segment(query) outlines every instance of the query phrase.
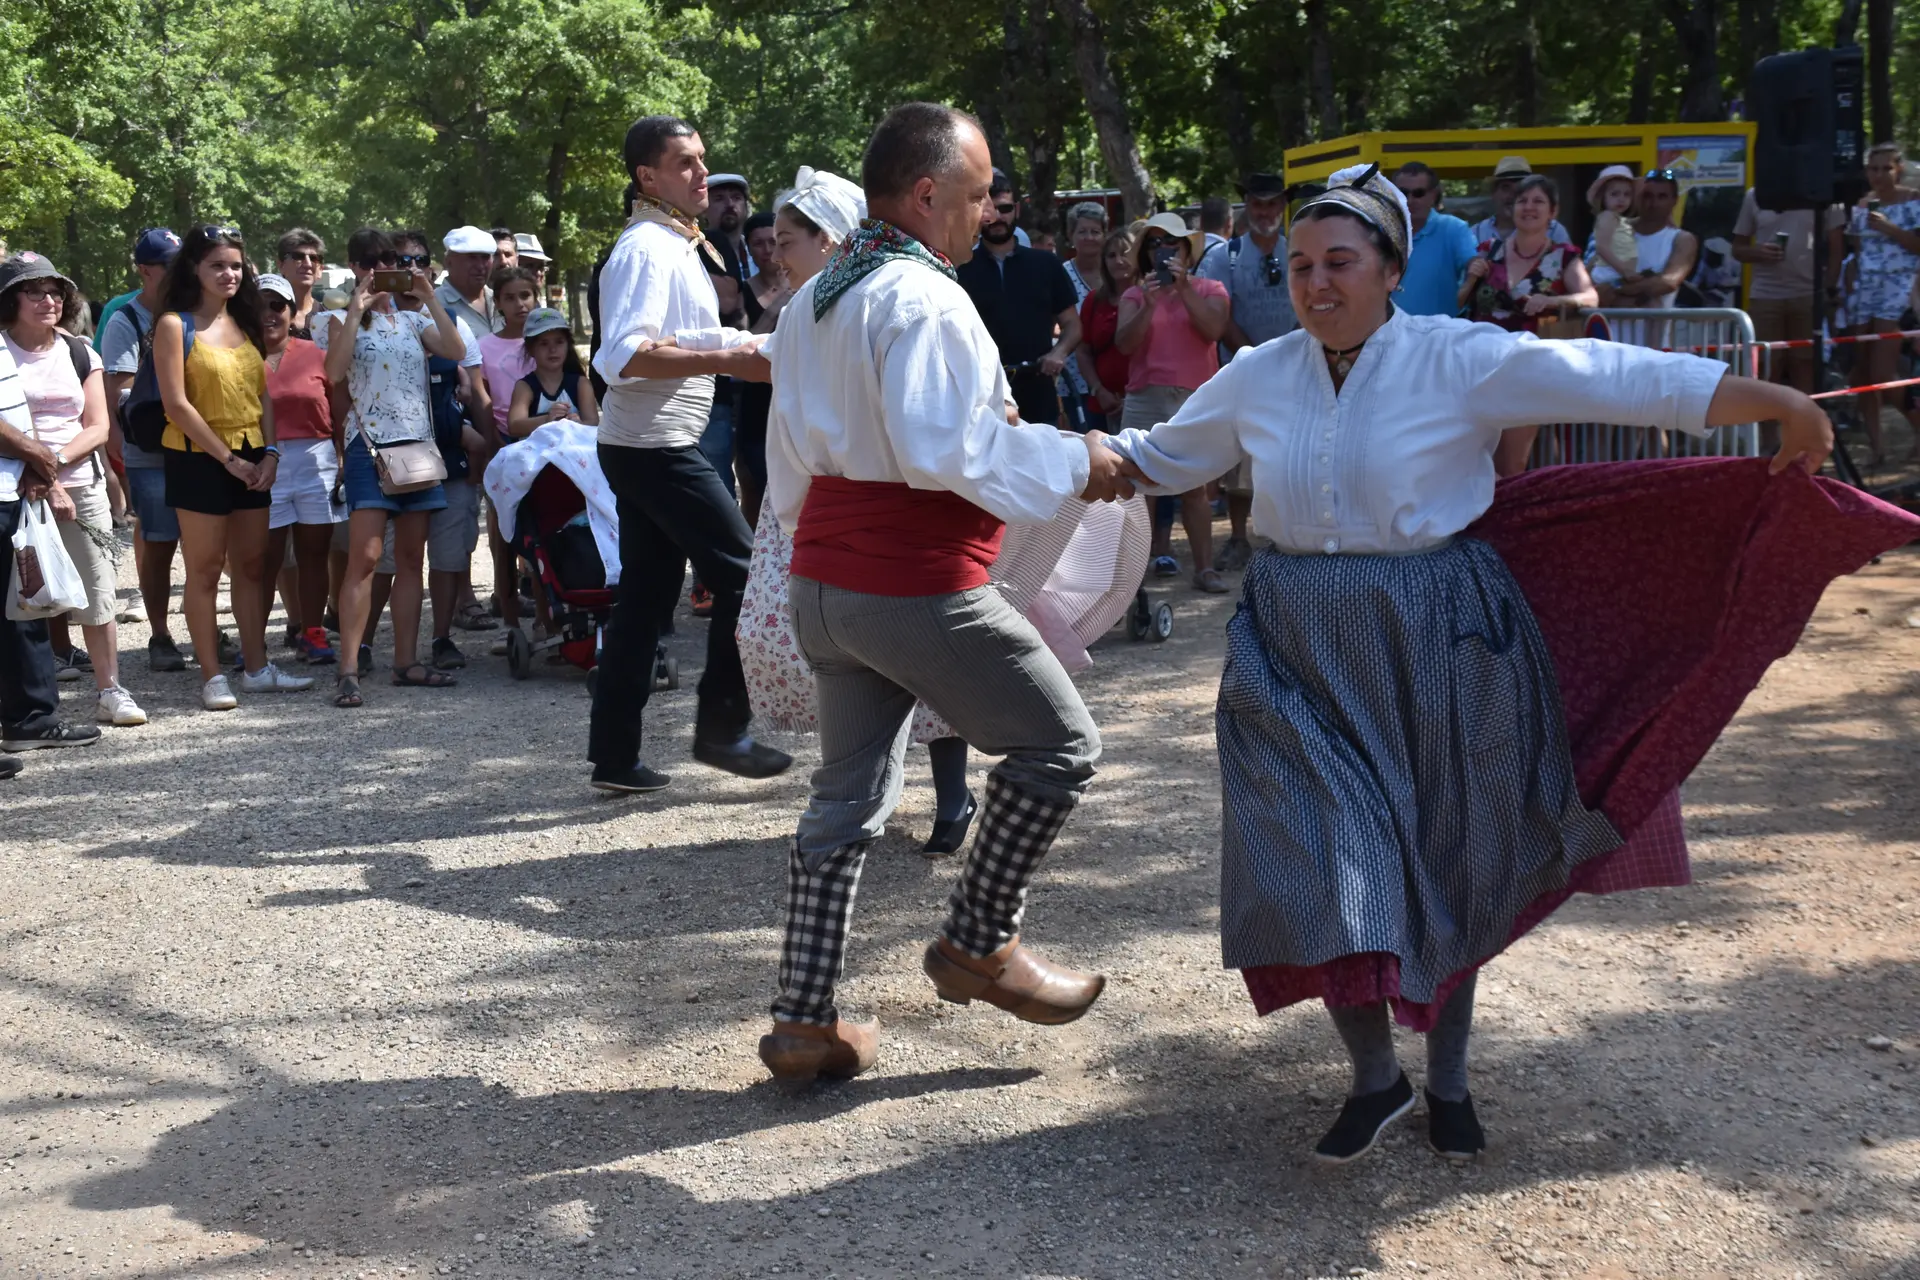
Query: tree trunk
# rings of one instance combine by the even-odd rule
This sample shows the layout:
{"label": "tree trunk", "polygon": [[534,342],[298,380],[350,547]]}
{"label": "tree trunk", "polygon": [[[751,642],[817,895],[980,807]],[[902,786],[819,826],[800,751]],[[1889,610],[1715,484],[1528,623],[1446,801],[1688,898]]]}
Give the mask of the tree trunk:
{"label": "tree trunk", "polygon": [[1088,113],[1093,120],[1108,180],[1121,190],[1125,217],[1130,221],[1151,215],[1156,201],[1152,179],[1140,153],[1123,94],[1112,67],[1101,22],[1086,0],[1058,0],[1060,11],[1073,33],[1075,63]]}
{"label": "tree trunk", "polygon": [[1741,82],[1743,86],[1743,97],[1751,97],[1745,87],[1750,82],[1751,72],[1755,63],[1780,51],[1780,29],[1779,0],[1739,0],[1737,15]]}
{"label": "tree trunk", "polygon": [[[569,160],[568,131],[566,122],[569,111],[563,109],[553,145],[550,150],[546,178],[546,193],[547,208],[544,223],[542,245],[550,257],[557,258],[560,241],[566,177]],[[543,297],[539,304],[547,305]]]}
{"label": "tree trunk", "polygon": [[1718,0],[1666,0],[1666,10],[1680,47],[1681,61],[1685,69],[1679,117],[1682,121],[1719,121],[1725,117],[1717,60],[1718,29]]}
{"label": "tree trunk", "polygon": [[1895,39],[1894,0],[1867,0],[1868,62],[1867,70],[1870,111],[1870,134],[1874,142],[1891,142],[1897,139],[1897,126],[1891,84],[1890,68]]}
{"label": "tree trunk", "polygon": [[1657,17],[1650,16],[1637,40],[1625,119],[1628,124],[1645,124],[1651,120],[1654,73],[1654,53],[1660,33],[1661,23]]}
{"label": "tree trunk", "polygon": [[1516,79],[1516,119],[1520,127],[1531,128],[1539,125],[1541,116],[1541,99],[1538,68],[1539,58],[1539,35],[1532,5],[1528,5],[1517,52]]}
{"label": "tree trunk", "polygon": [[1065,141],[1064,112],[1056,100],[1050,21],[1052,14],[1050,0],[1027,0],[1024,30],[1029,112],[1026,131],[1029,178],[1028,202],[1029,230],[1046,229],[1058,232],[1055,193],[1059,186],[1060,153]]}
{"label": "tree trunk", "polygon": [[1242,178],[1256,168],[1253,127],[1238,59],[1224,56],[1217,59],[1214,65],[1214,77],[1218,90],[1222,129],[1231,155],[1235,178]]}
{"label": "tree trunk", "polygon": [[1340,132],[1340,110],[1335,92],[1329,26],[1325,0],[1306,0],[1305,6],[1309,29],[1311,94],[1317,113],[1318,141],[1337,136]]}

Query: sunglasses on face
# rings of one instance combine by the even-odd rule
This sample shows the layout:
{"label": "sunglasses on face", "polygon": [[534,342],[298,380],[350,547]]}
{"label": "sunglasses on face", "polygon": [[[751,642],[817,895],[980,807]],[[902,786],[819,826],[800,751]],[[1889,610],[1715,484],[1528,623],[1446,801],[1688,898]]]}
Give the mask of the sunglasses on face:
{"label": "sunglasses on face", "polygon": [[264,304],[267,310],[276,314],[290,311],[293,305],[286,299],[275,293],[265,293]]}
{"label": "sunglasses on face", "polygon": [[1014,213],[1017,209],[1017,205],[1013,203],[996,203],[994,206],[997,212],[1003,215]]}
{"label": "sunglasses on face", "polygon": [[428,254],[398,254],[394,259],[394,263],[397,267],[409,269],[416,267],[424,269],[429,265],[430,259]]}
{"label": "sunglasses on face", "polygon": [[1423,185],[1418,187],[1402,188],[1403,194],[1410,199],[1418,199],[1426,197],[1434,189],[1429,186]]}
{"label": "sunglasses on face", "polygon": [[288,253],[282,256],[281,261],[285,262],[289,261],[303,263],[317,266],[323,264],[323,256],[317,252],[305,251],[297,251]]}
{"label": "sunglasses on face", "polygon": [[397,261],[397,255],[391,252],[387,252],[372,258],[362,259],[356,264],[367,269],[390,268],[394,267]]}

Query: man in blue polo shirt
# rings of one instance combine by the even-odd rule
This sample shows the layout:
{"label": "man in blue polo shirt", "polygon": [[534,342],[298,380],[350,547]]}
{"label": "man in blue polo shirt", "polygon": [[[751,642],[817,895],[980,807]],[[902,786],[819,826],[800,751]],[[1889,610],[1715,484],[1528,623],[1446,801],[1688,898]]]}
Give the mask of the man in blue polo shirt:
{"label": "man in blue polo shirt", "polygon": [[1409,314],[1453,316],[1458,312],[1457,292],[1466,264],[1476,255],[1477,245],[1465,221],[1437,210],[1441,198],[1440,179],[1429,166],[1415,160],[1402,165],[1392,178],[1407,199],[1413,231],[1408,263],[1394,302]]}

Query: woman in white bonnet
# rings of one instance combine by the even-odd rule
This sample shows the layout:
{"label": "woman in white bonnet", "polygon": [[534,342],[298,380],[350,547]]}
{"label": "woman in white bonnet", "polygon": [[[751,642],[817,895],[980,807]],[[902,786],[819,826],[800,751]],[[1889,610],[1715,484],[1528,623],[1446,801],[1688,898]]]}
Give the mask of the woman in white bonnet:
{"label": "woman in white bonnet", "polygon": [[[758,512],[749,581],[739,623],[738,638],[754,713],[773,727],[794,731],[815,730],[814,683],[794,640],[787,600],[788,573],[793,547],[771,512]],[[829,172],[804,166],[798,170],[793,188],[775,198],[776,264],[784,279],[779,290],[763,299],[766,311],[756,329],[774,331],[781,310],[796,290],[820,272],[842,244],[867,216],[866,200],[859,185]],[[936,789],[935,824],[922,852],[933,857],[956,852],[963,844],[977,804],[966,786],[967,745],[922,706],[914,718],[914,741],[928,745]]]}

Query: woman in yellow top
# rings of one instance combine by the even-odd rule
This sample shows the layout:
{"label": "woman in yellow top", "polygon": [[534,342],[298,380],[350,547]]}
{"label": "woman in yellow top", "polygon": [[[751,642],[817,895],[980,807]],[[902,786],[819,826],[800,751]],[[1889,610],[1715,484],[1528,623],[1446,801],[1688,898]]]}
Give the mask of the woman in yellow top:
{"label": "woman in yellow top", "polygon": [[186,576],[183,609],[203,679],[202,706],[209,710],[228,710],[238,705],[219,662],[215,600],[223,565],[231,565],[231,598],[245,662],[240,687],[247,692],[304,689],[313,681],[283,674],[265,656],[266,596],[261,589],[272,484],[278,461],[270,398],[266,395],[260,296],[237,229],[202,225],[188,232],[163,284],[165,307],[154,326],[153,362],[168,424],[162,438],[167,504],[177,511]]}

